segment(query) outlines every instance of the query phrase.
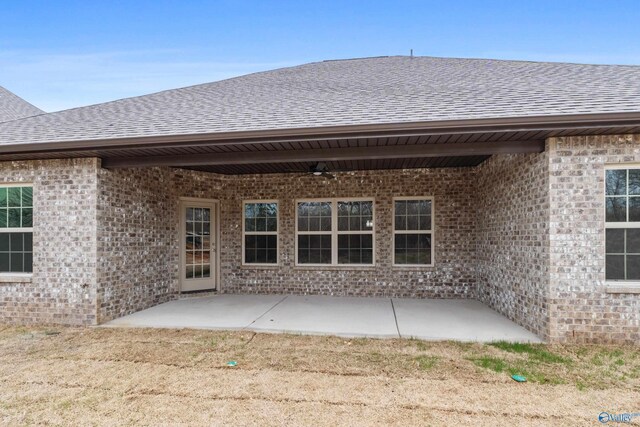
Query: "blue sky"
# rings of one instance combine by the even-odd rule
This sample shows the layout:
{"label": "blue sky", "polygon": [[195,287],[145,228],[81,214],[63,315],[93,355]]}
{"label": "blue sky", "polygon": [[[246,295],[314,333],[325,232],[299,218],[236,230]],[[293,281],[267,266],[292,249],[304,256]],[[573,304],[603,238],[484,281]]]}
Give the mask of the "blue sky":
{"label": "blue sky", "polygon": [[64,1],[4,0],[0,9],[0,84],[47,111],[52,111],[226,78],[247,73],[319,60],[384,55],[407,55],[412,48],[416,55],[462,57],[472,57],[592,63],[640,64],[640,1],[631,0],[441,1],[319,1],[309,0],[287,1],[224,1],[102,0]]}

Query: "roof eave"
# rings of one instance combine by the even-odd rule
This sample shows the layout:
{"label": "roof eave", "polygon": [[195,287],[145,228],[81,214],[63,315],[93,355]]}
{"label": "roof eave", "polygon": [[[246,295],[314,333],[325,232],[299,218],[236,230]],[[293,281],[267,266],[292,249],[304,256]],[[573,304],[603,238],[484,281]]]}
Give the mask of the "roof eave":
{"label": "roof eave", "polygon": [[4,144],[0,146],[0,153],[18,153],[78,150],[89,150],[113,148],[156,147],[194,145],[225,143],[246,143],[300,141],[315,139],[340,139],[430,135],[435,134],[464,134],[468,133],[561,130],[595,128],[626,127],[640,125],[640,112],[625,112],[623,113],[600,113],[551,115],[435,121],[401,122],[380,124],[348,125],[305,128],[292,128],[252,131],[243,131],[152,136],[73,140],[31,143]]}

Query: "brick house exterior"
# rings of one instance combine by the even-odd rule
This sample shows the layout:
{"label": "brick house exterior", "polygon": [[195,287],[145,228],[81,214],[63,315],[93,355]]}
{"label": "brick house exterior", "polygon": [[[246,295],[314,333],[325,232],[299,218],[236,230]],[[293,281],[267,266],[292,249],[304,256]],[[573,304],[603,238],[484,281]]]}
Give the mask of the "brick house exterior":
{"label": "brick house exterior", "polygon": [[[320,136],[300,136],[287,148],[271,149],[267,158],[216,151],[215,156],[194,150],[215,145],[210,132],[200,141],[190,135],[190,151],[161,153],[142,146],[130,147],[137,137],[147,143],[165,136],[116,134],[112,141],[126,140],[127,146],[111,148],[101,134],[73,137],[82,128],[62,128],[50,136],[38,126],[42,119],[50,127],[70,113],[30,114],[23,121],[11,117],[0,124],[0,144],[0,185],[27,183],[33,187],[33,261],[31,274],[0,273],[0,322],[94,325],[180,297],[182,290],[184,200],[214,200],[217,228],[211,232],[215,248],[217,293],[306,294],[424,298],[474,298],[548,341],[580,343],[595,342],[640,343],[640,286],[632,282],[606,280],[605,168],[616,165],[640,166],[640,117],[606,117],[606,123],[578,123],[578,112],[571,122],[543,126],[539,123],[497,127],[453,130],[451,123],[439,130],[412,129],[411,134],[364,136],[353,136],[353,145],[295,147],[302,141],[318,141]],[[296,262],[296,208],[299,199],[344,199],[369,198],[374,208],[373,250],[375,262],[370,265],[306,266]],[[405,266],[394,264],[394,198],[429,197],[433,203],[433,265]],[[243,261],[243,201],[278,201],[277,265],[244,265]],[[326,161],[333,176],[330,180],[305,172],[311,160]],[[629,66],[609,71],[623,79],[640,79],[640,71]],[[24,144],[47,146],[33,153],[9,146],[23,135]],[[382,66],[391,68],[415,63],[403,58]],[[82,151],[77,141],[95,141],[90,151]],[[397,152],[374,150],[383,140]],[[242,78],[232,83],[235,96],[242,91]],[[113,105],[107,103],[96,117],[108,116]],[[444,151],[415,153],[437,144]],[[596,67],[588,78],[599,78],[604,71]],[[468,142],[449,143],[458,134]],[[91,124],[91,109],[82,118]],[[275,159],[281,151],[292,158]],[[446,65],[460,68],[460,59]],[[275,81],[290,78],[276,73]]]}

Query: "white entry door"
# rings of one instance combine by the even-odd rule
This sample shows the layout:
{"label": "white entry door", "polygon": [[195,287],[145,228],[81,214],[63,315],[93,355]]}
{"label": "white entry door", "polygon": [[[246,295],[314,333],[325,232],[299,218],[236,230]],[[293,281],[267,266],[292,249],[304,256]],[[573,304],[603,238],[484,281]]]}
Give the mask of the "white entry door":
{"label": "white entry door", "polygon": [[217,243],[217,202],[208,200],[189,199],[181,201],[181,226],[180,267],[181,287],[182,291],[213,290],[217,288],[218,268]]}

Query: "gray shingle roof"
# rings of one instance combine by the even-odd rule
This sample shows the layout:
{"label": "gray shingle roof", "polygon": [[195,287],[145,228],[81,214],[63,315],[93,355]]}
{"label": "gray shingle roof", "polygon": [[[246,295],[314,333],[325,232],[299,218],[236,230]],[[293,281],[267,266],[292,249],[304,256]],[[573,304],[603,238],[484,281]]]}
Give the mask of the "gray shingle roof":
{"label": "gray shingle roof", "polygon": [[382,57],[319,62],[247,75],[235,78],[33,117],[0,125],[0,144],[46,142],[245,131],[253,131],[331,126],[409,122],[616,112],[640,112],[640,66],[619,66],[424,57]]}
{"label": "gray shingle roof", "polygon": [[32,116],[44,113],[44,112],[1,86],[0,87],[0,123]]}

